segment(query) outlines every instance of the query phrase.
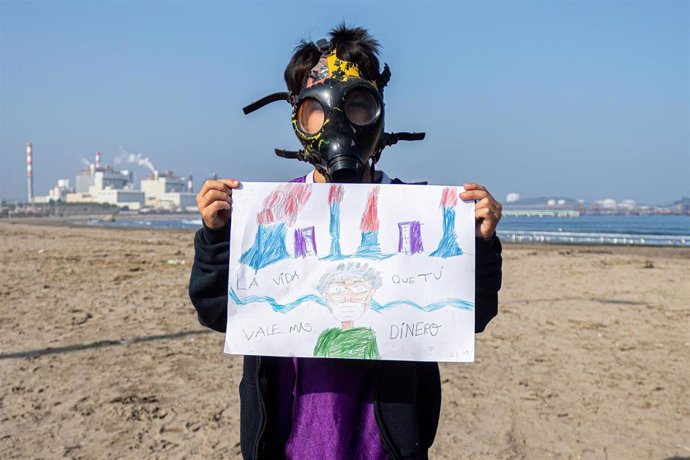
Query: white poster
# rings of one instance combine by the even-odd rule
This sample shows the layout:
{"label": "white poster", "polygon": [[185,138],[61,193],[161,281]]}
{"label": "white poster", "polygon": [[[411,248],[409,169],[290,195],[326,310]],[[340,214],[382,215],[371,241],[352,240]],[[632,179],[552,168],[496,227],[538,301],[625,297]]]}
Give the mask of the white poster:
{"label": "white poster", "polygon": [[247,183],[233,193],[229,269],[228,318],[225,348],[226,353],[254,355],[426,361],[474,361],[474,306],[475,236],[474,203],[460,200],[461,187],[361,184]]}

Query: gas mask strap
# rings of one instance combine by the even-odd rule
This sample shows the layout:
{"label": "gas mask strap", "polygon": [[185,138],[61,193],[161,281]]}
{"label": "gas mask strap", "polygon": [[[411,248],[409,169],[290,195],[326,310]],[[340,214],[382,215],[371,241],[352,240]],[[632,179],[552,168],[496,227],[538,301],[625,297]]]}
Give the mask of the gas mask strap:
{"label": "gas mask strap", "polygon": [[331,51],[333,46],[331,41],[322,38],[318,40],[315,44],[323,56],[327,55]]}
{"label": "gas mask strap", "polygon": [[293,102],[290,93],[286,92],[276,92],[260,99],[246,106],[242,109],[245,115],[255,111],[273,102],[279,101],[283,100],[289,102]]}
{"label": "gas mask strap", "polygon": [[383,95],[383,91],[385,86],[387,85],[390,80],[391,76],[391,72],[389,67],[387,63],[384,63],[384,68],[380,75],[376,80],[376,84],[380,94]]}
{"label": "gas mask strap", "polygon": [[397,132],[393,133],[384,133],[382,140],[382,146],[390,146],[395,144],[399,141],[412,141],[423,140],[425,137],[425,132],[418,133],[410,132]]}
{"label": "gas mask strap", "polygon": [[393,145],[400,141],[414,141],[423,140],[425,137],[425,132],[418,133],[408,132],[397,132],[393,133],[383,133],[378,146],[372,158],[372,165],[379,161],[382,151],[385,147]]}
{"label": "gas mask strap", "polygon": [[278,148],[274,149],[274,150],[277,156],[288,159],[298,159],[304,161],[303,158],[304,150],[292,151],[281,149],[276,149]]}
{"label": "gas mask strap", "polygon": [[317,164],[320,163],[320,159],[317,155],[311,154],[307,154],[302,149],[295,151],[286,150],[285,149],[274,149],[276,155],[282,158],[291,159],[295,159],[313,164]]}

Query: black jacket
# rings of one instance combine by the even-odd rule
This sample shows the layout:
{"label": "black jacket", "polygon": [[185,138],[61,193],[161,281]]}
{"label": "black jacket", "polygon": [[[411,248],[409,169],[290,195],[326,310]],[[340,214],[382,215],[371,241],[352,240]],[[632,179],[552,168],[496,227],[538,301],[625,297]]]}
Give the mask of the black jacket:
{"label": "black jacket", "polygon": [[[430,362],[377,361],[374,394],[375,415],[383,445],[389,457],[397,459],[426,459],[437,429],[441,404],[441,387],[438,364]],[[275,459],[283,457],[283,446],[278,439],[274,399],[279,361],[291,358],[245,356],[242,380],[240,384],[241,414],[241,448],[244,459]],[[220,332],[225,332],[227,319],[229,242],[229,231],[227,227],[219,230],[201,229],[195,234],[195,256],[189,288],[189,293],[201,324]],[[481,332],[497,312],[497,294],[501,285],[501,243],[496,236],[489,240],[476,240],[476,267],[475,332]],[[399,384],[408,381],[408,386]]]}

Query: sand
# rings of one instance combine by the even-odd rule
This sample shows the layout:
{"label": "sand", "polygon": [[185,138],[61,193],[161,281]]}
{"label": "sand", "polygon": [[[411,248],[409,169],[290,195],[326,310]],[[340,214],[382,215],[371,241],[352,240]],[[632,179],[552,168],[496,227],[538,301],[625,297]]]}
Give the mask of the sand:
{"label": "sand", "polygon": [[[239,456],[239,403],[237,390],[241,373],[241,358],[222,354],[223,335],[206,331],[199,325],[186,291],[193,255],[191,231],[109,229],[32,224],[0,221],[0,458],[234,458]],[[520,458],[653,459],[690,457],[690,249],[508,245],[504,252],[504,285],[500,295],[500,314],[477,339],[475,364],[442,364],[443,396],[442,418],[431,458]]]}

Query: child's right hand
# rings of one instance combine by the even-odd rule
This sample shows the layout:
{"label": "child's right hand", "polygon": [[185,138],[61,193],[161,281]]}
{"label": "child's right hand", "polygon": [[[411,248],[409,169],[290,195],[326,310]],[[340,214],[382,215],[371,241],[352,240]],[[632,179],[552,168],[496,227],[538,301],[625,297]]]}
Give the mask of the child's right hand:
{"label": "child's right hand", "polygon": [[202,188],[197,195],[196,199],[204,224],[211,229],[219,229],[227,225],[230,218],[232,199],[232,189],[238,188],[240,184],[239,180],[235,179],[217,179],[219,180],[208,179],[204,184]]}

